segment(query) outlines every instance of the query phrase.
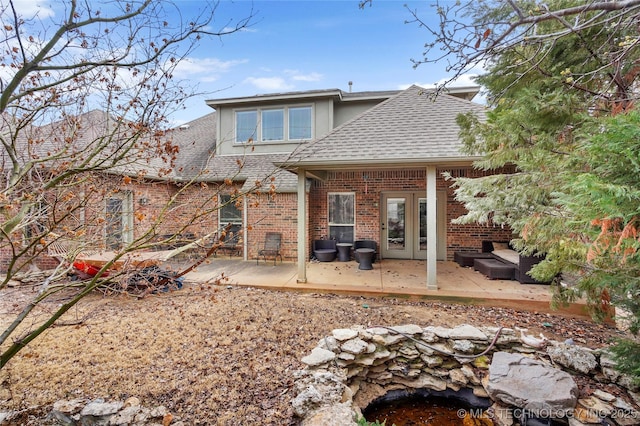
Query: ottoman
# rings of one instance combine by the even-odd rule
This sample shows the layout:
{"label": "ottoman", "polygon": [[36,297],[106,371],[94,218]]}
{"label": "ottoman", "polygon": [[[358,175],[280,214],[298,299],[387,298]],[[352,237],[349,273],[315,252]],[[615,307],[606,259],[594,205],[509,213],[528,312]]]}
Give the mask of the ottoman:
{"label": "ottoman", "polygon": [[454,252],[454,261],[463,267],[474,267],[474,259],[489,259],[494,258],[492,254],[488,252]]}
{"label": "ottoman", "polygon": [[504,279],[511,280],[514,278],[515,268],[514,264],[508,264],[495,259],[474,259],[474,269],[491,279]]}

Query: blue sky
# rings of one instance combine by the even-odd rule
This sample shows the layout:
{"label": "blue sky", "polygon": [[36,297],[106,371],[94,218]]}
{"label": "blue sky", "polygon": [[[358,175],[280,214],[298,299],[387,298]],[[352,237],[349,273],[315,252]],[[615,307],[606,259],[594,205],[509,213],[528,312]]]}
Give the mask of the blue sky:
{"label": "blue sky", "polygon": [[[407,8],[417,9],[423,19],[434,18],[434,13],[429,1],[373,0],[372,6],[359,9],[357,0],[299,0],[239,1],[223,0],[219,7],[219,15],[212,27],[218,29],[229,21],[234,22],[250,13],[252,8],[255,15],[252,26],[244,31],[204,42],[180,68],[176,77],[188,80],[206,94],[189,100],[184,111],[177,112],[170,118],[177,124],[197,118],[212,111],[205,103],[205,99],[226,98],[266,93],[335,88],[349,90],[348,82],[353,81],[353,91],[402,89],[412,84],[431,85],[446,78],[445,65],[423,64],[414,70],[411,59],[421,59],[424,44],[428,39],[428,32],[414,23],[404,23],[412,18]],[[177,4],[185,14],[197,9],[202,3],[198,0],[177,0]],[[463,79],[458,85],[471,85],[470,79]]]}
{"label": "blue sky", "polygon": [[[405,23],[413,19],[409,9],[416,10],[420,17],[431,24],[437,24],[432,0],[372,0],[371,5],[360,9],[358,0],[219,0],[211,31],[220,31],[234,25],[250,15],[254,15],[248,28],[223,37],[203,39],[198,48],[185,58],[174,73],[175,79],[187,83],[191,90],[202,94],[186,101],[184,109],[176,112],[169,117],[171,124],[176,125],[198,118],[213,111],[205,104],[206,99],[237,97],[268,93],[311,90],[336,89],[349,90],[349,81],[353,82],[352,91],[391,90],[403,89],[412,84],[428,87],[449,78],[445,71],[445,64],[424,64],[414,69],[411,59],[421,59],[425,42],[430,41],[428,31],[415,23]],[[29,18],[37,15],[45,26],[49,18],[65,18],[67,5],[59,0],[14,0],[17,10]],[[185,23],[212,0],[172,0],[177,10],[168,4],[166,21],[181,18]],[[35,23],[34,36],[44,42],[49,34]],[[458,81],[455,85],[471,85],[470,74]],[[109,3],[90,2],[93,8],[108,7]]]}

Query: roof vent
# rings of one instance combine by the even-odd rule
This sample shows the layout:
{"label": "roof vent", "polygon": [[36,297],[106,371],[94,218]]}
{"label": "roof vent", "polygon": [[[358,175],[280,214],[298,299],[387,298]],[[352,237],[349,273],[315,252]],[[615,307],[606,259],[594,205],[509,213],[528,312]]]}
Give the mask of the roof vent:
{"label": "roof vent", "polygon": [[353,92],[352,91],[353,82],[351,81],[348,82],[349,88],[349,93]]}
{"label": "roof vent", "polygon": [[188,124],[182,124],[184,125],[180,125],[179,128],[179,129],[184,130],[189,128],[190,126]]}

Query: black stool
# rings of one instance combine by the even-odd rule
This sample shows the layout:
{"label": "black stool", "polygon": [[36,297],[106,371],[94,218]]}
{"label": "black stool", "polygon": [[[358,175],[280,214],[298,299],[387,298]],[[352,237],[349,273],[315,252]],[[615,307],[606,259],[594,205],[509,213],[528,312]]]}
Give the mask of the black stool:
{"label": "black stool", "polygon": [[360,248],[356,250],[359,260],[359,270],[369,270],[373,269],[372,263],[373,259],[373,255],[375,254],[375,250],[368,248]]}
{"label": "black stool", "polygon": [[352,243],[337,243],[336,246],[337,246],[338,256],[338,260],[344,262],[349,261],[351,257],[351,249],[353,245]]}

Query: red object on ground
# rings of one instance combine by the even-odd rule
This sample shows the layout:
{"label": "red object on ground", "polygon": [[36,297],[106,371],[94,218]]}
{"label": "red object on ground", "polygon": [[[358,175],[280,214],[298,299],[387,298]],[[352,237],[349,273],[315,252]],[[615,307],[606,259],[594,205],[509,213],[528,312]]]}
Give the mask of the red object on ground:
{"label": "red object on ground", "polygon": [[[100,267],[97,267],[79,260],[77,260],[73,262],[74,269],[75,268],[80,271],[91,276],[96,276],[100,270]],[[101,276],[108,276],[108,272],[104,272]]]}

